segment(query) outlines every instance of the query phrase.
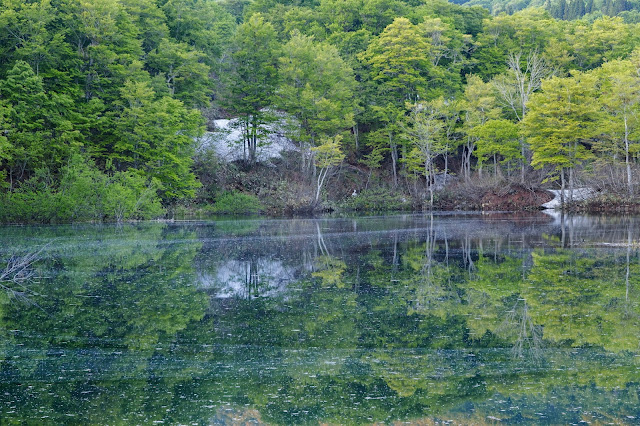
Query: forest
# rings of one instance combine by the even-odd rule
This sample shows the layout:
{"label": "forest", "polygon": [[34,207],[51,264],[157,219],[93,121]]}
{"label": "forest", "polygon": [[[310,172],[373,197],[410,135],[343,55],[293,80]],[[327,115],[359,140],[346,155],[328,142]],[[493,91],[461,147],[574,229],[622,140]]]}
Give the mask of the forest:
{"label": "forest", "polygon": [[[475,2],[459,4],[436,0],[6,0],[0,4],[0,222],[123,221],[200,210],[212,213],[270,212],[275,213],[338,209],[439,208],[452,199],[469,197],[490,188],[594,187],[611,203],[638,199],[640,132],[640,5],[637,1]],[[240,131],[243,159],[228,164],[198,142],[206,130],[215,131],[214,119],[229,118]],[[257,160],[257,150],[271,142],[276,128],[297,147],[270,165]]]}

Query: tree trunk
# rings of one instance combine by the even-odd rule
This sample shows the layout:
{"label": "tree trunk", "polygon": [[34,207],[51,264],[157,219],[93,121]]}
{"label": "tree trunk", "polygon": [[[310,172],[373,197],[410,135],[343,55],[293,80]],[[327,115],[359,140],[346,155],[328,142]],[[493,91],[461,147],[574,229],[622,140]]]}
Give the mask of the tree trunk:
{"label": "tree trunk", "polygon": [[359,147],[359,132],[358,125],[357,123],[352,127],[354,136],[355,144],[355,148],[356,152],[358,151]]}
{"label": "tree trunk", "polygon": [[397,171],[396,166],[398,158],[397,146],[396,145],[393,141],[392,133],[390,131],[389,133],[389,140],[392,162],[393,182],[394,188],[397,187],[398,182],[397,181]]}
{"label": "tree trunk", "polygon": [[569,203],[573,203],[574,187],[574,167],[570,167],[569,170]]}
{"label": "tree trunk", "polygon": [[258,124],[254,115],[251,120],[250,129],[248,140],[249,161],[251,164],[255,164],[257,160],[257,142]]}
{"label": "tree trunk", "polygon": [[321,169],[317,177],[317,189],[315,199],[315,204],[317,204],[319,200],[321,190],[325,179],[329,169],[328,168],[325,168]]}
{"label": "tree trunk", "polygon": [[434,190],[433,185],[434,187],[433,170],[433,162],[429,160],[425,165],[426,180],[430,197],[430,210],[433,210]]}
{"label": "tree trunk", "polygon": [[625,134],[624,132],[625,152],[625,159],[627,179],[627,183],[628,193],[630,197],[633,193],[632,172],[631,171],[629,145],[629,134],[627,117],[625,114],[624,118]]}
{"label": "tree trunk", "polygon": [[564,168],[562,168],[561,171],[561,194],[560,192],[561,198],[561,208],[564,212],[565,204],[565,185]]}
{"label": "tree trunk", "polygon": [[448,165],[448,154],[449,150],[447,145],[447,148],[444,154],[444,179],[443,183],[445,187],[447,183]]}
{"label": "tree trunk", "polygon": [[521,139],[521,153],[522,157],[521,162],[521,184],[525,185],[525,173],[526,161],[524,141],[525,140]]}

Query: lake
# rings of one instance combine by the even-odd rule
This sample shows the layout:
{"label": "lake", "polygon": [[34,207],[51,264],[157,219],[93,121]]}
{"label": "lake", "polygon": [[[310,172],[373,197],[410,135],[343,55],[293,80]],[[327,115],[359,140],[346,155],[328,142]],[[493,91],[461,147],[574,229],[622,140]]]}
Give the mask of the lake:
{"label": "lake", "polygon": [[531,214],[435,214],[306,219],[255,219],[114,225],[73,225],[0,228],[0,266],[34,255],[23,283],[0,282],[0,423],[61,424],[282,424],[319,423],[342,424],[416,422],[560,424],[577,423],[640,424],[640,217],[551,216],[538,212]]}

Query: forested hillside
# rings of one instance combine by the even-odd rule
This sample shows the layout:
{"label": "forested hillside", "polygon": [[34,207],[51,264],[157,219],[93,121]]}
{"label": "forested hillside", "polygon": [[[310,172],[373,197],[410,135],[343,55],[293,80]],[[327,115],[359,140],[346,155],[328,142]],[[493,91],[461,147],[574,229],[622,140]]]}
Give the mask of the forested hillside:
{"label": "forested hillside", "polygon": [[497,15],[501,13],[512,14],[523,9],[536,7],[544,9],[550,13],[552,17],[565,20],[572,20],[582,18],[593,20],[605,16],[620,16],[628,23],[636,23],[640,22],[640,2],[637,0],[467,0],[463,0],[454,2],[468,6],[482,6],[490,10],[493,15]]}
{"label": "forested hillside", "polygon": [[[432,205],[440,182],[453,175],[459,183],[482,177],[527,184],[556,181],[572,186],[584,181],[636,195],[638,179],[636,165],[640,134],[640,27],[633,19],[605,16],[576,20],[557,20],[543,8],[530,8],[511,15],[491,16],[487,9],[432,0],[303,0],[296,2],[269,0],[3,0],[0,7],[0,221],[120,220],[158,216],[165,207],[193,200],[212,204],[237,189],[265,200],[295,197],[298,203],[317,206],[326,194],[328,180],[349,172],[349,189],[387,188]],[[224,165],[209,152],[196,151],[196,140],[213,118],[233,118],[242,131],[245,159],[240,165]],[[264,174],[254,155],[259,144],[268,143],[272,123],[285,117],[287,135],[300,149],[275,172]]]}

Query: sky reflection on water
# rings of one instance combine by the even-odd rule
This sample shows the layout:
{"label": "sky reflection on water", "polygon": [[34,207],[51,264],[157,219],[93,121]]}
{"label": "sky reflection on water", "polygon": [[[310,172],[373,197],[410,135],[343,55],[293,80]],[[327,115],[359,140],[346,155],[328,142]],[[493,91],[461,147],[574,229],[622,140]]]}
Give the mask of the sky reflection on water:
{"label": "sky reflection on water", "polygon": [[449,420],[460,423],[520,422],[525,423],[640,423],[639,217],[554,217],[539,214],[447,214],[275,220],[234,220],[191,222],[0,228],[0,266],[11,256],[41,250],[41,258],[34,266],[37,278],[23,298],[0,292],[0,419],[8,423],[227,424],[245,422],[288,424],[311,423],[358,423]]}

